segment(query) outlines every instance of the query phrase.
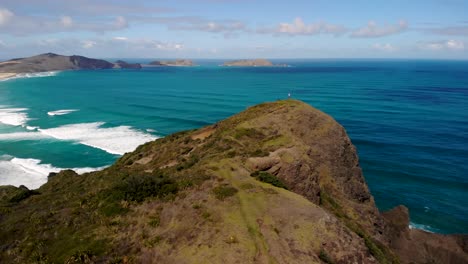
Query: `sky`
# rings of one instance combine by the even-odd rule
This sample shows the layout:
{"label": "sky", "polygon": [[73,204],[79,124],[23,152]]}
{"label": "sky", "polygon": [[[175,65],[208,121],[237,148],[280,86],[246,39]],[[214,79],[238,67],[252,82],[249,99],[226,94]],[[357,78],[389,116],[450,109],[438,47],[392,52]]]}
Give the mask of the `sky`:
{"label": "sky", "polygon": [[462,0],[242,0],[134,0],[130,1],[114,0],[0,0],[0,58],[6,59],[51,52],[67,55],[75,54],[100,58],[398,58],[444,59],[468,59],[468,1]]}

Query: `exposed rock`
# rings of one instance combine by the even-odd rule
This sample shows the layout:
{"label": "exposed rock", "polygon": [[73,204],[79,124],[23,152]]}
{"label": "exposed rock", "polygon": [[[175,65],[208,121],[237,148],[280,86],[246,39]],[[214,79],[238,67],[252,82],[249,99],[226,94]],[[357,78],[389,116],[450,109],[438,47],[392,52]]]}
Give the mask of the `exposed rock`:
{"label": "exposed rock", "polygon": [[194,65],[193,61],[185,59],[178,59],[180,60],[168,61],[153,61],[148,64],[151,66],[194,66]]}
{"label": "exposed rock", "polygon": [[464,235],[446,235],[431,233],[422,230],[409,228],[409,214],[408,209],[404,206],[399,206],[382,214],[386,221],[386,235],[389,240],[389,244],[392,250],[397,253],[402,263],[468,263],[468,236]]}

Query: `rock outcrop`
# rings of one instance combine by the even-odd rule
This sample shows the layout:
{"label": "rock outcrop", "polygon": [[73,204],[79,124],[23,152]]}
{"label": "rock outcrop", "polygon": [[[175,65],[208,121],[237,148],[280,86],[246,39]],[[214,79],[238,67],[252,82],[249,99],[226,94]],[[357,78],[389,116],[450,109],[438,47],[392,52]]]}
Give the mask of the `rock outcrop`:
{"label": "rock outcrop", "polygon": [[408,211],[403,206],[381,215],[377,209],[363,177],[355,149],[343,128],[331,117],[299,101],[285,100],[255,106],[216,124],[196,130],[181,132],[140,146],[134,152],[125,154],[112,166],[102,171],[79,175],[70,170],[61,172],[49,178],[47,183],[33,193],[28,190],[0,189],[0,238],[0,263],[22,263],[45,261],[60,263],[80,260],[99,263],[113,262],[134,263],[399,263],[467,263],[467,236],[446,236],[408,229]]}
{"label": "rock outcrop", "polygon": [[194,66],[194,65],[193,61],[185,59],[178,59],[180,60],[166,61],[153,61],[149,63],[149,66]]}

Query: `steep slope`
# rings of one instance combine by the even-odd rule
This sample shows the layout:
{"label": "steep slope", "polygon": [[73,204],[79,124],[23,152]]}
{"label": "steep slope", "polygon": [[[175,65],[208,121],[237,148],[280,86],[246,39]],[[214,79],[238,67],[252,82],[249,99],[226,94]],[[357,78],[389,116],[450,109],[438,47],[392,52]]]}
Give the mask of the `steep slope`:
{"label": "steep slope", "polygon": [[[142,145],[135,152],[126,154],[112,166],[102,171],[79,175],[70,170],[51,175],[48,182],[36,191],[11,187],[0,188],[0,233],[1,241],[0,262],[24,263],[38,261],[57,263],[103,262],[138,263],[387,263],[398,263],[399,259],[393,251],[401,245],[399,232],[403,232],[401,214],[390,212],[385,218],[378,212],[362,175],[355,149],[341,126],[329,116],[299,101],[288,100],[254,106],[239,114],[208,127],[179,133]],[[466,250],[460,246],[465,240],[452,240],[450,252],[445,251],[437,256],[429,252],[421,253],[424,259],[404,255],[403,262],[422,263],[444,261],[449,256],[460,263],[466,260]],[[422,241],[412,240],[408,245]]]}

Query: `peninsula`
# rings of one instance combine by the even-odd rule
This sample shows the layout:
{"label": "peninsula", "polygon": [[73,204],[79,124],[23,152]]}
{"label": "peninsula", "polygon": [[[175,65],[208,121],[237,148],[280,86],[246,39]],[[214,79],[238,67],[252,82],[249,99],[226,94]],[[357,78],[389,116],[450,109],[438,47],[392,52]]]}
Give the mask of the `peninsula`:
{"label": "peninsula", "polygon": [[18,74],[54,71],[71,70],[90,70],[101,69],[124,68],[141,68],[141,64],[130,64],[123,61],[117,61],[116,63],[112,63],[105,60],[89,58],[77,55],[69,56],[60,55],[52,53],[47,53],[30,57],[13,59],[6,61],[0,62],[0,79],[13,77]]}
{"label": "peninsula", "polygon": [[302,102],[293,99],[257,105],[218,123],[195,130],[180,132],[140,146],[134,152],[125,154],[113,165],[101,171],[79,175],[71,170],[49,175],[48,182],[36,190],[6,186],[0,188],[0,263],[155,263],[322,263],[468,263],[468,235],[442,235],[409,228],[409,212],[403,205],[382,214],[377,208],[363,176],[356,150],[343,127],[331,117]]}
{"label": "peninsula", "polygon": [[192,60],[184,59],[178,59],[180,60],[166,61],[153,61],[148,64],[148,66],[194,66],[194,64]]}

